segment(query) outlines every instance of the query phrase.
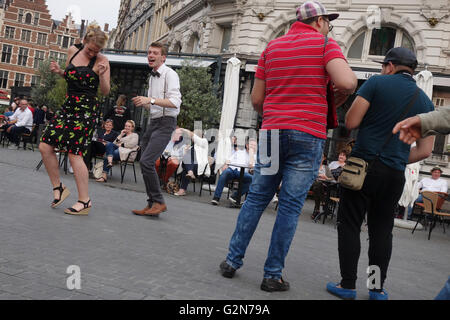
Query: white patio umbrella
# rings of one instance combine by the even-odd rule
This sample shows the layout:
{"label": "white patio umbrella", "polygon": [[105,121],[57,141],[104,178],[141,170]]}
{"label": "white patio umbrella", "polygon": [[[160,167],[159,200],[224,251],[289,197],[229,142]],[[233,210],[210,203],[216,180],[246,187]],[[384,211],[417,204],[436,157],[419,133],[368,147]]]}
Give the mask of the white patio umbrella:
{"label": "white patio umbrella", "polygon": [[[404,213],[403,220],[395,219],[394,224],[396,226],[409,229],[413,229],[415,225],[415,222],[409,221],[407,219],[407,206],[413,206],[414,202],[418,195],[419,172],[421,166],[419,162],[411,164],[409,164],[406,169],[405,174],[406,181],[402,196],[399,201],[400,205],[406,208]],[[432,100],[433,84],[433,77],[432,73],[427,70],[424,70],[414,76],[417,84],[427,95]],[[419,223],[417,229],[421,229],[422,227]]]}
{"label": "white patio umbrella", "polygon": [[225,163],[231,154],[231,146],[230,135],[233,128],[236,115],[239,91],[239,77],[241,61],[234,56],[227,61],[227,66],[225,75],[224,96],[219,131],[218,143],[216,155],[216,160],[215,172],[217,172]]}

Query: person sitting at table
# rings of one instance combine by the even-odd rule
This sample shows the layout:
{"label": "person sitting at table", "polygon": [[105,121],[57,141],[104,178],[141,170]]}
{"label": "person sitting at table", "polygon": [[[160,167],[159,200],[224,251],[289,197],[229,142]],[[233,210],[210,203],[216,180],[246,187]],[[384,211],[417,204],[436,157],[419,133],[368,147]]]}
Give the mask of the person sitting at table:
{"label": "person sitting at table", "polygon": [[[248,172],[248,168],[250,164],[249,150],[249,146],[247,142],[244,150],[238,150],[231,155],[231,157],[227,160],[225,165],[221,169],[221,174],[216,187],[213,199],[211,200],[211,204],[218,205],[222,194],[223,189],[227,183],[231,180],[240,178],[240,173],[241,167],[246,167],[242,183],[241,191],[242,189],[241,195],[246,193],[248,190],[252,181],[252,175]],[[236,200],[236,202],[237,198],[230,201]]]}
{"label": "person sitting at table", "polygon": [[[448,186],[447,181],[441,178],[442,170],[440,167],[436,166],[431,169],[431,177],[426,177],[421,180],[418,185],[419,189],[419,195],[414,204],[417,203],[423,203],[423,197],[422,192],[424,191],[437,192],[442,193],[447,197]],[[408,207],[408,219],[411,219],[411,215],[414,207]]]}
{"label": "person sitting at table", "polygon": [[211,170],[209,164],[208,153],[208,146],[209,148],[208,140],[204,138],[202,133],[196,131],[195,133],[183,128],[181,130],[190,137],[192,142],[192,146],[187,148],[187,150],[182,160],[182,178],[180,188],[174,195],[178,196],[182,196],[186,195],[186,192],[189,182],[202,174],[209,178]]}
{"label": "person sitting at table", "polygon": [[347,159],[347,153],[345,150],[341,150],[339,153],[337,161],[332,161],[328,166],[332,174],[333,178],[337,181],[338,178],[342,172],[342,171]]}
{"label": "person sitting at table", "polygon": [[110,142],[112,143],[118,137],[119,133],[113,130],[113,122],[111,119],[107,119],[103,124],[101,129],[97,129],[96,140],[91,142],[91,146],[90,159],[88,159],[88,163],[90,164],[90,168],[92,168],[92,158],[98,155],[104,155],[106,148],[107,143]]}
{"label": "person sitting at table", "polygon": [[[257,157],[257,143],[256,139],[250,138],[248,144],[249,162],[249,166],[248,173],[253,176],[253,170],[255,163],[256,165]],[[240,197],[238,200],[238,190],[234,190],[233,194],[229,197],[230,202],[234,204],[236,204],[239,200],[239,204],[241,200]],[[241,197],[246,194],[249,190],[250,184],[243,184],[241,191]]]}
{"label": "person sitting at table", "polygon": [[320,213],[320,205],[326,201],[325,197],[326,185],[323,181],[328,181],[333,179],[332,175],[330,171],[329,167],[326,166],[326,156],[327,155],[323,154],[322,161],[318,172],[318,176],[316,180],[311,187],[311,191],[313,192],[313,196],[315,204],[311,218],[314,220]]}
{"label": "person sitting at table", "polygon": [[[156,172],[165,185],[171,176],[173,175],[179,166],[181,160],[184,154],[185,150],[185,145],[183,142],[182,130],[178,127],[173,133],[171,138],[160,158],[156,160],[155,165]],[[161,166],[161,158],[163,158],[163,165],[164,169]],[[164,170],[165,170],[164,178],[162,175]]]}
{"label": "person sitting at table", "polygon": [[[135,124],[133,120],[128,120],[125,124],[125,128],[121,132],[119,136],[112,142],[108,142],[105,147],[105,152],[103,170],[102,177],[101,177],[95,181],[100,182],[107,182],[107,175],[110,169],[113,165],[113,161],[117,161],[120,160],[125,161],[130,153],[130,152],[135,150],[138,146],[139,138],[138,134],[133,132],[135,128]],[[130,155],[129,161],[133,161],[136,156],[136,153],[132,153],[134,154]]]}

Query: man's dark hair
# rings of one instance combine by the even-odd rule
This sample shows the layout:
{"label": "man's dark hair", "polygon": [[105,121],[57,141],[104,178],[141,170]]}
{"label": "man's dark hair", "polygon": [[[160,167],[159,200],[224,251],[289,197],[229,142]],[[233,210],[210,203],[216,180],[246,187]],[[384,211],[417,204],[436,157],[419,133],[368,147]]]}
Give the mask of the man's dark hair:
{"label": "man's dark hair", "polygon": [[166,56],[167,56],[168,52],[167,46],[166,46],[160,42],[152,42],[149,47],[154,47],[161,48],[161,55]]}

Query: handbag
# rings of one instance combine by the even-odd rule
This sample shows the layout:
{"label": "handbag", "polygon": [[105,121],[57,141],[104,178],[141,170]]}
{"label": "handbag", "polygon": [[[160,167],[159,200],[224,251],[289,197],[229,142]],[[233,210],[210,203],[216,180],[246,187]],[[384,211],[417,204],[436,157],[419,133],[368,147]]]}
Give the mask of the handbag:
{"label": "handbag", "polygon": [[[338,179],[338,183],[342,186],[348,189],[352,190],[357,191],[361,190],[369,167],[369,163],[362,159],[357,157],[349,157],[347,160],[342,172]],[[420,90],[417,86],[416,92],[413,97],[405,109],[399,120],[394,123],[400,122],[400,119],[404,118],[416,100]],[[388,138],[383,145],[376,155],[376,156],[371,162],[371,163],[379,158],[381,152],[391,139],[393,136],[392,131]]]}
{"label": "handbag", "polygon": [[102,177],[103,167],[103,162],[99,162],[95,164],[93,171],[93,176],[97,179],[101,178]]}

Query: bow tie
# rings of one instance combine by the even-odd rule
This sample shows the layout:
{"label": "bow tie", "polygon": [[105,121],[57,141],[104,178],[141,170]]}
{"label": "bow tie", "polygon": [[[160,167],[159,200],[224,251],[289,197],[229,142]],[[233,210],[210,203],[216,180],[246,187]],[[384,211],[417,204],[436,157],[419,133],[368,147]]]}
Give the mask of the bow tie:
{"label": "bow tie", "polygon": [[150,76],[153,77],[154,76],[159,78],[160,77],[160,73],[157,71],[155,71],[151,70],[150,72]]}

